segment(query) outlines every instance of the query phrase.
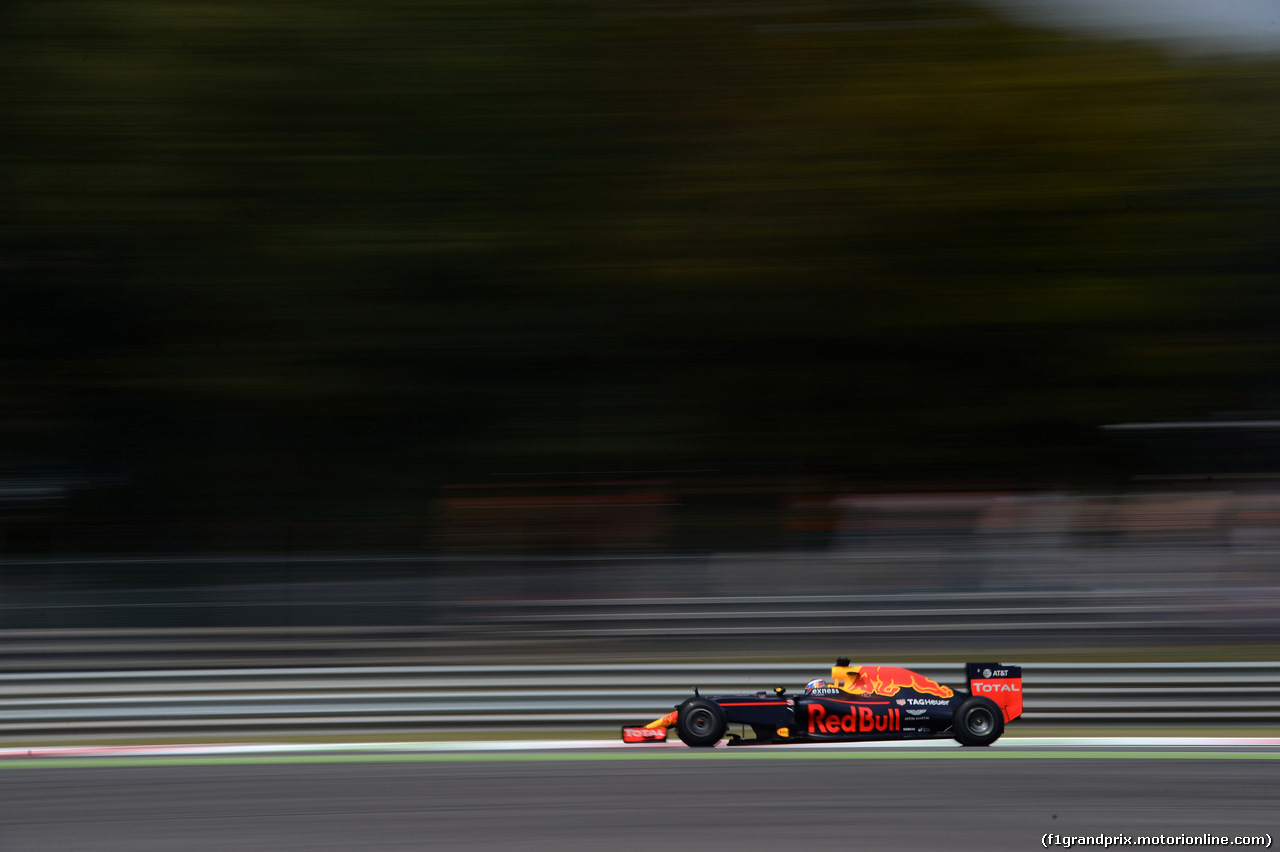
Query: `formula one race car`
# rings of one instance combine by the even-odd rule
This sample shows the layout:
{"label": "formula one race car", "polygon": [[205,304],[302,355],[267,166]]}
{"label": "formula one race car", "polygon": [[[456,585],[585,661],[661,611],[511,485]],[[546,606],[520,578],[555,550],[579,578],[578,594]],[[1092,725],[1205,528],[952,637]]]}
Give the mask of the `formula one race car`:
{"label": "formula one race car", "polygon": [[788,696],[784,687],[748,695],[702,697],[697,693],[677,706],[672,712],[648,724],[621,728],[624,743],[666,741],[668,730],[674,726],[680,739],[690,747],[713,747],[725,737],[731,726],[751,727],[754,740],[729,733],[729,746],[805,742],[869,741],[953,738],[966,746],[988,746],[1003,734],[1004,725],[1022,714],[1022,668],[998,663],[967,663],[968,692],[954,690],[908,669],[883,666],[849,666],[849,660],[841,657],[832,668],[830,680],[812,680],[801,695]]}

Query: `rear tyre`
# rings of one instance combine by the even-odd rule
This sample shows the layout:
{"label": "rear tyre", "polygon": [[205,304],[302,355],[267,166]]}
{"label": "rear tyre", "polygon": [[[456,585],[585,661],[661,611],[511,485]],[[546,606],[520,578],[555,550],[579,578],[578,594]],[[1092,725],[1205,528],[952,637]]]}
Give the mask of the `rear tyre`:
{"label": "rear tyre", "polygon": [[988,698],[975,696],[965,700],[957,708],[953,717],[954,735],[956,740],[965,746],[982,747],[988,746],[1002,735],[1004,727],[1003,714],[998,705]]}
{"label": "rear tyre", "polygon": [[678,709],[677,732],[680,739],[689,747],[712,747],[723,737],[727,727],[726,717],[722,708],[714,702],[703,698],[691,698],[682,703]]}

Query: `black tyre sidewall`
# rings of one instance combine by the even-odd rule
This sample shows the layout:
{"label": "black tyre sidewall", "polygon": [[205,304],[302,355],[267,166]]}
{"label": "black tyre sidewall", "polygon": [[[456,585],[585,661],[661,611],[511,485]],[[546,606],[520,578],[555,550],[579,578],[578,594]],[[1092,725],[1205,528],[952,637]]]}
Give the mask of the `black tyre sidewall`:
{"label": "black tyre sidewall", "polygon": [[[954,736],[962,745],[977,747],[988,746],[1002,735],[1004,727],[1002,711],[994,701],[984,697],[974,696],[964,701],[957,707],[953,717]],[[990,730],[981,734],[970,732],[969,725],[970,717],[976,711],[984,711],[990,714],[992,724]]]}
{"label": "black tyre sidewall", "polygon": [[[723,736],[728,726],[723,709],[713,701],[701,698],[690,698],[678,707],[677,732],[680,739],[689,747],[710,747],[715,745]],[[701,731],[693,729],[689,723],[696,718],[709,721],[709,727]]]}

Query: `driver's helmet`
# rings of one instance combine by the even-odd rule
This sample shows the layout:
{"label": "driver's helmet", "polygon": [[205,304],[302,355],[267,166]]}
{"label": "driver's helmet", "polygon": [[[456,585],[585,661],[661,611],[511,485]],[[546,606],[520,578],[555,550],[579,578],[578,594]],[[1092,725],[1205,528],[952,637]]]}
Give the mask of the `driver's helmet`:
{"label": "driver's helmet", "polygon": [[805,688],[807,692],[815,689],[824,688],[828,685],[824,679],[820,678],[816,678],[807,683]]}

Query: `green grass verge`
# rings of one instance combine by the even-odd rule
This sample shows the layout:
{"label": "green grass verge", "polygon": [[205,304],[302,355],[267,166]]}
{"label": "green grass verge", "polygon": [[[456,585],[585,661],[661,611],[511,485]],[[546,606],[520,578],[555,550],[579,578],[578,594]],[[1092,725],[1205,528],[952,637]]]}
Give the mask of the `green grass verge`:
{"label": "green grass verge", "polygon": [[0,760],[0,769],[114,768],[389,763],[560,763],[566,762],[731,760],[1048,760],[1113,759],[1188,760],[1280,760],[1280,752],[1200,751],[1171,752],[1127,751],[1053,751],[1043,750],[1014,752],[979,750],[917,751],[774,751],[743,749],[637,751],[624,754],[591,752],[565,753],[534,753],[354,754],[184,756],[14,759]]}

